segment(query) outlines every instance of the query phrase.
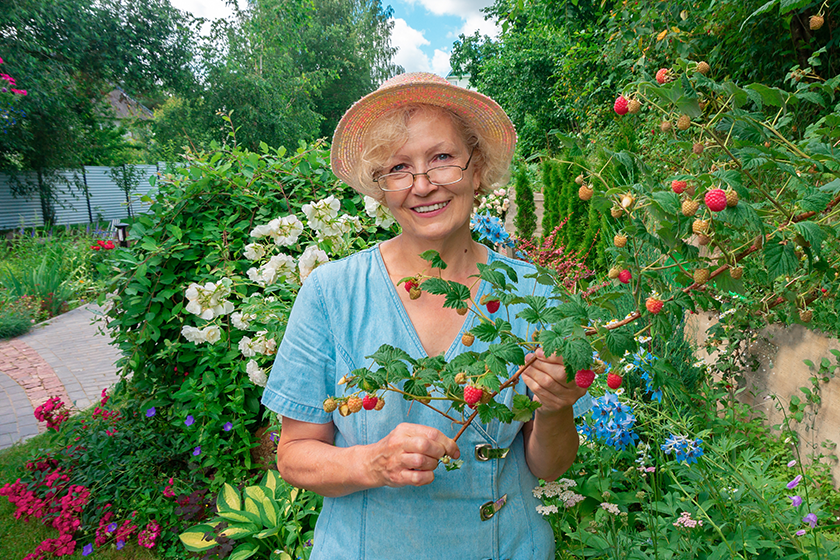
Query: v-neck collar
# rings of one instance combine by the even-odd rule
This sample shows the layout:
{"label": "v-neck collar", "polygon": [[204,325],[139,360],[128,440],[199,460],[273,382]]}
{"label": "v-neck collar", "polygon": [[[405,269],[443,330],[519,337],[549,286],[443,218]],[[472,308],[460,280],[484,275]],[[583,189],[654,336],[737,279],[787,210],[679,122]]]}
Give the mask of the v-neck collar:
{"label": "v-neck collar", "polygon": [[[395,309],[416,348],[421,356],[428,357],[427,353],[397,291],[397,287],[392,282],[380,250],[381,242],[375,246],[376,261],[382,278],[385,283]],[[464,316],[461,327],[444,354],[444,359],[450,362],[461,343],[462,334],[473,324],[473,315],[469,313]],[[482,296],[487,288],[486,282],[481,278],[476,294],[476,302]],[[487,253],[486,264],[489,265],[495,260],[493,251],[485,247]]]}

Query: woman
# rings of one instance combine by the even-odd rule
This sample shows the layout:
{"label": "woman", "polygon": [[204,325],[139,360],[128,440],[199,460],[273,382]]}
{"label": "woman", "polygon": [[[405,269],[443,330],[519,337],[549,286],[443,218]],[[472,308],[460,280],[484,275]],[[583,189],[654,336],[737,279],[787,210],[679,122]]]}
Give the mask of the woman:
{"label": "woman", "polygon": [[[442,306],[443,297],[425,293],[413,300],[397,281],[430,269],[420,254],[433,248],[448,265],[441,277],[471,286],[474,302],[491,288],[483,282],[473,282],[479,264],[502,260],[519,272],[519,291],[547,295],[547,288],[523,277],[534,270],[530,265],[500,255],[471,240],[470,217],[475,198],[505,180],[515,144],[514,126],[500,107],[488,97],[451,85],[440,77],[423,73],[398,76],[355,104],[339,122],[332,145],[332,164],[336,175],[362,193],[376,197],[390,209],[403,231],[399,236],[347,258],[322,265],[311,274],[299,292],[263,398],[264,404],[284,417],[278,449],[278,468],[285,481],[327,496],[317,524],[312,558],[440,558],[547,559],[555,557],[551,527],[534,509],[540,503],[531,495],[538,478],[555,480],[571,465],[579,447],[572,406],[586,393],[566,378],[561,359],[537,352],[537,361],[523,374],[516,391],[529,392],[542,404],[529,423],[472,423],[456,444],[451,437],[459,428],[426,407],[391,396],[382,410],[365,411],[345,417],[324,412],[322,402],[330,395],[343,395],[342,376],[371,362],[365,358],[386,342],[418,357],[445,354],[447,361],[466,350],[460,336],[474,325],[474,317]],[[460,470],[448,471],[437,467],[442,456],[465,459]],[[514,330],[521,337],[529,336],[527,323],[514,320]],[[496,399],[510,403],[514,392],[507,389]],[[477,340],[471,350],[483,351],[487,346]]]}

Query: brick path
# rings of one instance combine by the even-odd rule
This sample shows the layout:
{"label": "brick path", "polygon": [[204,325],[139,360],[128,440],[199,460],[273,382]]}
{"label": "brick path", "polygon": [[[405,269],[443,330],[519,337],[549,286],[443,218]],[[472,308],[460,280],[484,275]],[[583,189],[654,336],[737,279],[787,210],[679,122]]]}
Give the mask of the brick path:
{"label": "brick path", "polygon": [[38,433],[38,425],[33,415],[34,409],[52,396],[60,396],[65,403],[72,403],[77,410],[87,408],[98,400],[102,389],[113,385],[118,378],[114,364],[118,356],[118,350],[108,344],[108,336],[99,333],[98,325],[91,324],[96,306],[91,305],[81,307],[39,325],[28,334],[0,343],[0,450]]}

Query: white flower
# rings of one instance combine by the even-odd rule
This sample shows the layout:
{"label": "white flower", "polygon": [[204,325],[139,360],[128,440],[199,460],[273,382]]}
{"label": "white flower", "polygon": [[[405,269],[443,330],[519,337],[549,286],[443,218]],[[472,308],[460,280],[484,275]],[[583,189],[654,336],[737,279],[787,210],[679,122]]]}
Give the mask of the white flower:
{"label": "white flower", "polygon": [[260,238],[268,236],[272,233],[272,228],[270,224],[257,225],[251,232],[250,236],[254,238]]}
{"label": "white flower", "polygon": [[365,209],[367,215],[374,219],[376,226],[385,229],[390,228],[395,222],[393,216],[388,208],[372,197],[366,196],[364,197]]}
{"label": "white flower", "polygon": [[257,362],[253,360],[249,360],[246,366],[246,371],[251,382],[260,387],[265,387],[267,381],[267,377],[263,369],[258,366]]}
{"label": "white flower", "polygon": [[319,265],[329,261],[329,258],[326,253],[315,245],[310,245],[305,250],[298,262],[301,283],[305,280],[312,271]]}
{"label": "white flower", "polygon": [[317,231],[323,229],[331,221],[337,217],[341,202],[332,195],[314,203],[303,205],[302,209],[308,220],[309,227]]}
{"label": "white flower", "polygon": [[251,321],[257,317],[255,315],[246,313],[235,312],[231,314],[231,320],[234,327],[241,330],[247,330],[249,327],[250,320]]}
{"label": "white flower", "polygon": [[234,307],[233,303],[225,300],[231,293],[232,281],[227,278],[223,278],[215,283],[209,282],[202,286],[196,283],[190,284],[185,293],[185,297],[189,300],[185,309],[189,312],[197,315],[203,319],[210,320],[221,315],[227,314],[233,311]]}
{"label": "white flower", "polygon": [[265,250],[263,246],[257,243],[252,243],[245,246],[244,256],[247,260],[254,261],[258,260],[264,256],[265,256]]}
{"label": "white flower", "polygon": [[244,357],[250,358],[256,356],[257,352],[254,347],[253,340],[249,337],[245,336],[239,341],[238,347]]}
{"label": "white flower", "polygon": [[535,507],[537,512],[543,515],[547,515],[558,512],[558,507],[555,505],[549,505],[547,506],[543,505],[539,505]]}
{"label": "white flower", "polygon": [[221,337],[221,332],[219,327],[215,325],[210,325],[201,330],[201,334],[206,342],[213,344],[219,341]]}
{"label": "white flower", "polygon": [[192,326],[186,325],[182,327],[181,334],[185,337],[187,341],[192,342],[198,344],[205,342],[205,339],[201,332],[201,330]]}
{"label": "white flower", "polygon": [[268,224],[272,226],[272,232],[271,236],[277,246],[290,246],[295,244],[303,230],[303,223],[294,215],[289,215],[273,220]]}
{"label": "white flower", "polygon": [[246,272],[249,279],[264,287],[281,280],[290,281],[294,280],[295,270],[295,261],[293,257],[282,253],[277,255],[272,256],[267,263],[263,264],[259,269],[251,268]]}

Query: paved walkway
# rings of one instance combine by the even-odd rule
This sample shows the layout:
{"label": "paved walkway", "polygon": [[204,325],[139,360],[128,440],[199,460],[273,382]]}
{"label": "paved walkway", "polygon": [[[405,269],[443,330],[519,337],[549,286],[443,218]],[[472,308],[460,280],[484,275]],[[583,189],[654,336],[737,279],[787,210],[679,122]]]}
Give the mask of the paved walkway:
{"label": "paved walkway", "polygon": [[102,389],[113,385],[118,379],[114,364],[118,357],[118,350],[109,344],[108,336],[100,333],[101,322],[91,324],[96,306],[88,305],[61,315],[37,326],[28,334],[6,341],[0,341],[0,450],[45,430],[43,425],[39,427],[34,417],[34,409],[52,396],[58,396],[78,409],[88,408],[99,400]]}

